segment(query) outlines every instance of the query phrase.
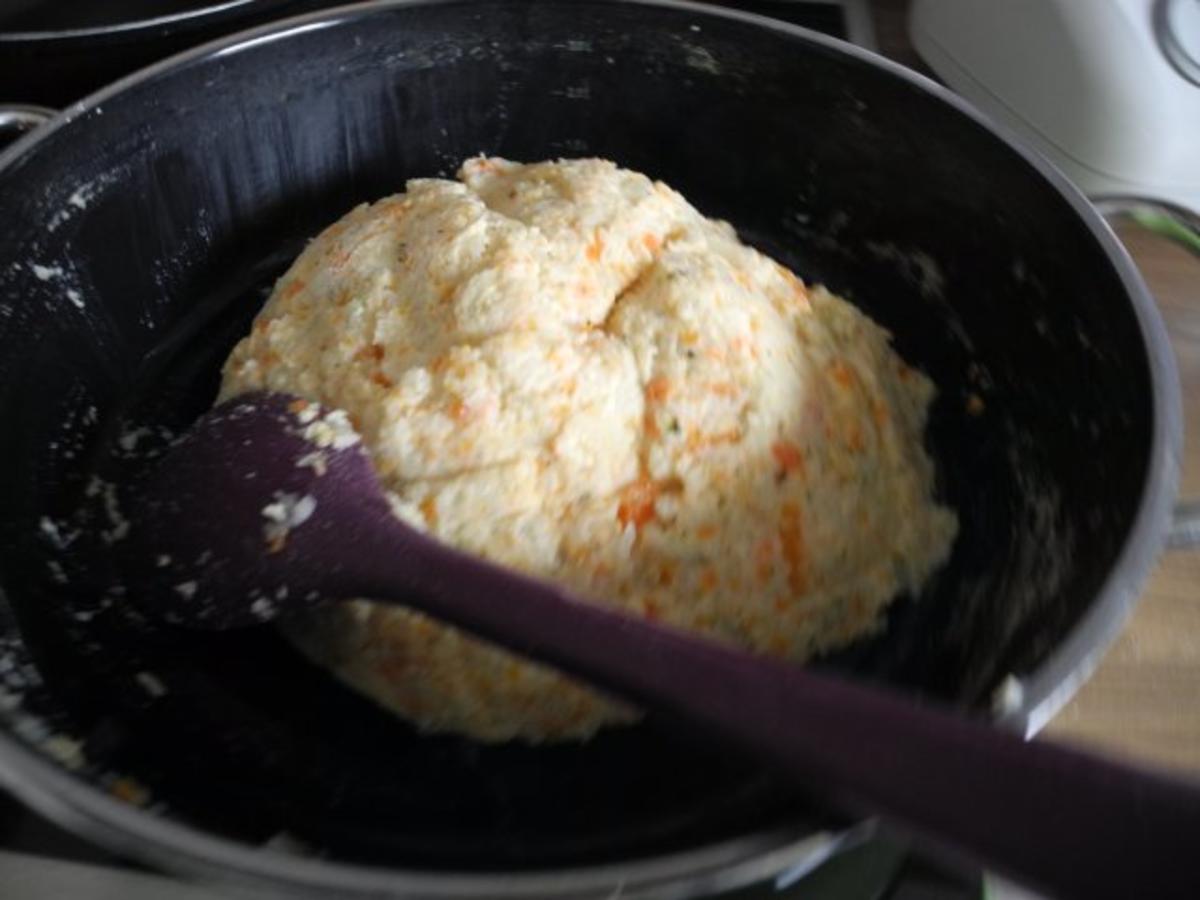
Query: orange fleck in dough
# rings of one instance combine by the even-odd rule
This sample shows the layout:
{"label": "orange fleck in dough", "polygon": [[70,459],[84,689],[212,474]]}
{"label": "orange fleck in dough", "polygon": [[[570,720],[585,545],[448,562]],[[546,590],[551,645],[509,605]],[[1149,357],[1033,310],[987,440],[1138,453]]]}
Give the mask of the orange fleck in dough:
{"label": "orange fleck in dough", "polygon": [[774,564],[776,553],[774,540],[770,537],[764,537],[756,545],[754,551],[755,576],[758,584],[763,585],[769,582],[774,572]]}
{"label": "orange fleck in dough", "polygon": [[788,571],[788,586],[794,594],[801,594],[806,590],[808,583],[807,554],[805,545],[799,508],[793,503],[784,503],[780,513],[779,536],[783,557]]}
{"label": "orange fleck in dough", "polygon": [[723,445],[737,443],[741,437],[740,429],[734,428],[725,431],[709,434],[705,434],[696,429],[691,429],[688,434],[686,444],[688,451],[695,453]]}
{"label": "orange fleck in dough", "polygon": [[595,263],[599,262],[603,253],[605,244],[603,238],[598,229],[592,240],[587,247],[586,253],[587,259],[591,262]]}
{"label": "orange fleck in dough", "polygon": [[378,362],[382,361],[386,353],[386,348],[382,345],[378,343],[372,343],[362,348],[356,352],[354,358],[358,360]]}
{"label": "orange fleck in dough", "polygon": [[799,447],[790,441],[776,441],[771,446],[771,452],[780,471],[784,475],[794,472],[803,473],[803,454]]}
{"label": "orange fleck in dough", "polygon": [[617,518],[622,526],[632,525],[639,530],[655,518],[655,503],[660,493],[660,486],[644,476],[624,487],[619,495]]}
{"label": "orange fleck in dough", "polygon": [[419,506],[421,512],[427,525],[432,528],[436,528],[438,521],[438,517],[436,499],[433,495],[423,499]]}
{"label": "orange fleck in dough", "polygon": [[671,387],[670,380],[665,377],[657,377],[649,381],[646,385],[644,395],[647,402],[652,403],[660,403],[669,396]]}
{"label": "orange fleck in dough", "polygon": [[832,362],[829,367],[829,372],[834,381],[843,387],[848,387],[854,384],[855,380],[855,375],[853,370],[843,359],[837,359]]}
{"label": "orange fleck in dough", "polygon": [[458,422],[463,422],[469,419],[472,415],[472,411],[469,405],[459,397],[452,395],[449,404],[449,413],[452,419]]}

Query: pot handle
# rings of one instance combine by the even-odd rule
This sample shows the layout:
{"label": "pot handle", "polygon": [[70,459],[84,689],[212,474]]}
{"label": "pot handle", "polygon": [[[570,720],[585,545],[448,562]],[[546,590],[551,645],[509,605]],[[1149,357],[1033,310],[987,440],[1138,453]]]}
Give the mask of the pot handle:
{"label": "pot handle", "polygon": [[56,111],[45,107],[30,105],[0,103],[0,150],[15,142],[26,133],[43,124],[55,115]]}
{"label": "pot handle", "polygon": [[[1130,221],[1143,228],[1175,242],[1200,259],[1200,215],[1166,202],[1139,197],[1121,197],[1098,198],[1093,205],[1110,222],[1118,219]],[[1200,501],[1184,501],[1175,507],[1167,544],[1169,549],[1182,549],[1200,546]],[[1200,340],[1200,298],[1197,298],[1196,322],[1187,324],[1187,329],[1196,331],[1196,338]]]}

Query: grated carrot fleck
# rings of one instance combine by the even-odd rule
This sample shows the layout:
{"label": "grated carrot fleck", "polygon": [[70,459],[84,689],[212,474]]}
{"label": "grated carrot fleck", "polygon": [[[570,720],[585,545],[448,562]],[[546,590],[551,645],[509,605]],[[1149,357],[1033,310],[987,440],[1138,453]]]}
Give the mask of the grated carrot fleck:
{"label": "grated carrot fleck", "polygon": [[449,405],[449,412],[452,418],[460,422],[466,421],[471,417],[472,413],[471,407],[459,397],[454,396]]}
{"label": "grated carrot fleck", "polygon": [[775,544],[771,538],[764,538],[758,542],[755,548],[755,571],[758,582],[764,584],[769,581],[774,571]]}
{"label": "grated carrot fleck", "polygon": [[841,359],[837,359],[830,363],[828,368],[830,376],[839,384],[845,387],[851,386],[855,379],[855,373],[845,360]]}
{"label": "grated carrot fleck", "polygon": [[670,380],[662,375],[651,379],[647,383],[645,389],[645,397],[647,402],[658,403],[667,399],[670,394],[672,386]]}
{"label": "grated carrot fleck", "polygon": [[781,473],[785,475],[797,470],[803,475],[804,461],[802,451],[793,443],[786,441],[777,441],[770,446],[772,454]]}
{"label": "grated carrot fleck", "polygon": [[690,452],[696,452],[725,444],[737,443],[743,437],[739,429],[732,429],[722,432],[704,434],[694,427],[689,429],[685,448]]}
{"label": "grated carrot fleck", "polygon": [[588,245],[586,249],[586,256],[588,260],[594,263],[599,261],[602,255],[605,245],[604,241],[598,229],[597,228],[592,240]]}
{"label": "grated carrot fleck", "polygon": [[852,421],[847,428],[846,441],[848,448],[853,452],[862,452],[865,448],[865,440],[862,428],[857,421]]}
{"label": "grated carrot fleck", "polygon": [[876,425],[881,427],[885,425],[889,419],[889,413],[885,404],[875,396],[871,401],[872,416]]}
{"label": "grated carrot fleck", "polygon": [[636,480],[625,485],[618,493],[618,503],[617,518],[624,527],[633,524],[638,530],[655,518],[655,503],[660,495],[679,493],[683,491],[683,482],[677,478],[671,478],[655,481],[643,475]]}
{"label": "grated carrot fleck", "polygon": [[644,476],[626,486],[620,491],[617,517],[622,526],[632,525],[639,530],[655,517],[655,502],[659,493],[658,486],[651,480]]}
{"label": "grated carrot fleck", "polygon": [[426,524],[431,528],[436,527],[438,520],[436,500],[435,496],[428,496],[420,503],[419,507]]}
{"label": "grated carrot fleck", "polygon": [[642,613],[644,617],[652,621],[660,619],[661,615],[661,611],[653,596],[648,596],[643,599],[643,606]]}
{"label": "grated carrot fleck", "polygon": [[783,557],[788,569],[788,585],[794,594],[802,594],[808,586],[807,556],[799,507],[793,503],[783,503],[781,510],[779,532]]}

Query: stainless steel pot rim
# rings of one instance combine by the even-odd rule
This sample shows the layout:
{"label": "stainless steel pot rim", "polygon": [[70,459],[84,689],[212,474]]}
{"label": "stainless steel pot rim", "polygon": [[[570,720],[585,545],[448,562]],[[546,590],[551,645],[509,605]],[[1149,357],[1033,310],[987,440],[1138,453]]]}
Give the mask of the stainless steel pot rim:
{"label": "stainless steel pot rim", "polygon": [[135,36],[139,34],[198,25],[233,13],[247,7],[262,3],[262,0],[216,0],[211,4],[193,9],[151,18],[91,27],[42,31],[0,32],[0,45],[7,43],[13,44],[58,41],[69,41],[120,36]]}
{"label": "stainless steel pot rim", "polygon": [[759,833],[674,854],[640,860],[529,873],[505,871],[462,874],[431,870],[389,870],[304,858],[244,845],[155,817],[94,789],[81,790],[77,779],[6,738],[0,741],[0,783],[48,819],[115,851],[154,862],[167,869],[219,881],[234,879],[250,886],[285,888],[290,892],[359,897],[400,896],[414,900],[457,898],[516,900],[523,898],[598,898],[620,889],[622,897],[668,900],[733,889],[765,880],[804,862],[827,847],[830,837],[802,827]]}
{"label": "stainless steel pot rim", "polygon": [[0,103],[0,142],[6,144],[14,140],[14,136],[22,135],[40,126],[54,117],[56,111],[46,107],[27,104],[14,104]]}
{"label": "stainless steel pot rim", "polygon": [[[155,817],[79,782],[9,735],[0,734],[0,782],[52,819],[100,843],[182,871],[304,892],[336,890],[342,896],[469,897],[596,897],[619,887],[622,896],[672,898],[729,889],[769,877],[805,858],[813,850],[811,830],[763,832],[684,853],[602,866],[579,867],[532,873],[451,873],[390,870],[286,856],[213,836],[183,824]],[[611,0],[624,5],[669,8],[704,19],[734,19],[841,54],[877,68],[940,100],[1009,146],[1069,204],[1105,252],[1132,303],[1149,357],[1154,429],[1140,506],[1120,553],[1092,606],[1048,659],[1030,673],[1014,673],[1021,686],[1020,696],[997,722],[1030,737],[1060,709],[1088,677],[1133,610],[1142,585],[1162,547],[1179,478],[1182,437],[1180,386],[1165,327],[1132,259],[1086,198],[1046,159],[1024,146],[1014,131],[989,119],[961,98],[925,76],[861,48],[797,26],[742,11],[677,0]],[[127,77],[82,100],[0,154],[0,172],[49,135],[133,85],[191,60],[239,52],[253,46],[404,6],[452,4],[458,0],[378,0],[294,17],[229,36],[175,55]]]}

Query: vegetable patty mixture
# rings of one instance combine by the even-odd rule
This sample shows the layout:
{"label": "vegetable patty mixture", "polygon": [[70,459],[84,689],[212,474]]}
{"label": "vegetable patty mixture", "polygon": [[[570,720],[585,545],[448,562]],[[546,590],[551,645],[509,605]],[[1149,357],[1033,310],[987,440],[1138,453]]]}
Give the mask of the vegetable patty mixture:
{"label": "vegetable patty mixture", "polygon": [[[222,399],[253,389],[287,391],[348,412],[405,521],[461,549],[557,582],[598,601],[756,651],[800,661],[878,629],[884,607],[900,592],[916,592],[946,558],[956,532],[956,517],[933,498],[933,468],[921,441],[934,386],[893,352],[887,333],[847,303],[739,242],[730,225],[705,218],[668,186],[598,159],[523,164],[478,157],[464,164],[457,180],[413,179],[404,193],[356,208],[313,240],[284,276],[225,366]],[[356,599],[313,614],[289,631],[300,648],[357,689],[426,730],[459,732],[486,741],[585,738],[606,724],[635,719],[637,711],[543,665],[531,663],[416,612]]]}

